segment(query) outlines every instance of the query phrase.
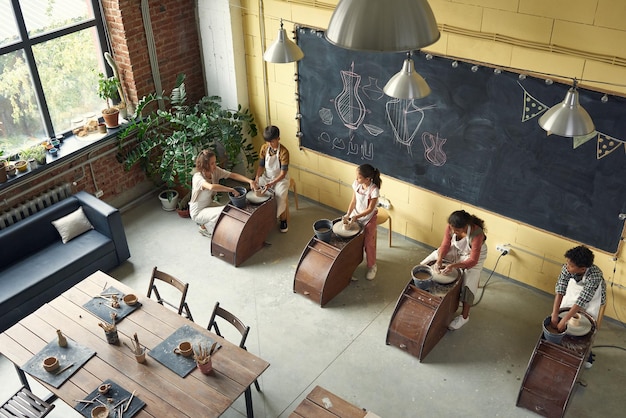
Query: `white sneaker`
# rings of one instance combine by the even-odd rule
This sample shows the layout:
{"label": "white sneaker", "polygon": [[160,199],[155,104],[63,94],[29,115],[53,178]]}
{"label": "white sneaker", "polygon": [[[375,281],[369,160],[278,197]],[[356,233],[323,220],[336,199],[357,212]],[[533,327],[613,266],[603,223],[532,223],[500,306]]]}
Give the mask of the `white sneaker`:
{"label": "white sneaker", "polygon": [[376,264],[369,268],[366,274],[366,279],[368,280],[372,280],[375,278],[377,271],[377,266]]}
{"label": "white sneaker", "polygon": [[457,330],[459,329],[466,324],[469,320],[469,315],[467,318],[463,318],[463,316],[459,315],[449,324],[448,329],[451,330]]}
{"label": "white sneaker", "polygon": [[199,233],[204,236],[208,238],[210,238],[212,237],[212,233],[210,232],[205,228],[199,227]]}
{"label": "white sneaker", "polygon": [[589,369],[592,368],[593,365],[594,364],[588,361],[587,360],[584,364],[585,369]]}
{"label": "white sneaker", "polygon": [[358,277],[352,276],[351,279],[351,281],[358,281]]}

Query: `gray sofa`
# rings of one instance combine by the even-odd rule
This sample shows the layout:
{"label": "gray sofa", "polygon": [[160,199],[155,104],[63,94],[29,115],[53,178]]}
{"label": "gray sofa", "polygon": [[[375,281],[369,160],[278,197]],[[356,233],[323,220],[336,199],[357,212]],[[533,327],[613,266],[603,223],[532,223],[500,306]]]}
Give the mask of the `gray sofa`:
{"label": "gray sofa", "polygon": [[[115,208],[85,192],[79,192],[74,195],[58,202],[0,231],[0,333],[97,270],[107,271],[117,266],[130,257],[129,250],[119,211]],[[52,222],[77,210],[81,206],[93,228],[64,244],[59,233]]]}

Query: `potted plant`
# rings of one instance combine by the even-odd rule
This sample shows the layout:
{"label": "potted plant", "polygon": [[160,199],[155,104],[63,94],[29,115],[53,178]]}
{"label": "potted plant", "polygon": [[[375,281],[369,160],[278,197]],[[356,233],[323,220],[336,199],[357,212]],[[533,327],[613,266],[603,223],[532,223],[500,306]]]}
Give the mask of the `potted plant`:
{"label": "potted plant", "polygon": [[185,218],[189,218],[190,216],[189,207],[189,203],[191,195],[191,192],[187,192],[179,201],[177,205],[177,212],[180,217]]}
{"label": "potted plant", "polygon": [[169,211],[173,211],[177,208],[178,198],[179,195],[177,191],[172,189],[167,189],[159,193],[159,199],[161,202],[163,210]]}
{"label": "potted plant", "polygon": [[98,94],[100,98],[106,101],[108,107],[101,111],[107,128],[115,128],[119,126],[119,109],[113,105],[113,100],[119,99],[118,94],[118,89],[120,85],[119,80],[115,77],[107,77],[104,73],[99,73],[98,88]]}
{"label": "potted plant", "polygon": [[37,166],[45,165],[46,161],[46,148],[40,144],[35,145],[20,151],[20,158],[29,162],[31,169],[37,168]]}
{"label": "potted plant", "polygon": [[[184,74],[180,74],[170,95],[153,93],[141,99],[129,124],[119,135],[119,150],[118,159],[128,169],[139,163],[150,178],[159,184],[165,184],[168,188],[191,189],[191,181],[197,153],[203,149],[214,149],[217,155],[225,157],[222,166],[227,169],[231,169],[239,163],[244,162],[249,171],[259,157],[245,135],[252,137],[257,136],[257,128],[252,114],[247,110],[242,110],[240,105],[236,111],[223,109],[218,96],[205,96],[194,104],[188,104],[184,80]],[[148,107],[158,100],[165,100],[171,107],[167,110],[156,110],[148,112]]]}

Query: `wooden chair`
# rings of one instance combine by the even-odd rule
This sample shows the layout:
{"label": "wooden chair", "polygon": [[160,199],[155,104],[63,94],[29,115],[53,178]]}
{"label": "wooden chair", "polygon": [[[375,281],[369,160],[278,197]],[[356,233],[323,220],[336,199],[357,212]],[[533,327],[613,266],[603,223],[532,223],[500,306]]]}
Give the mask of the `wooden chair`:
{"label": "wooden chair", "polygon": [[[295,181],[293,178],[290,178],[290,183],[288,189],[291,189],[293,192],[295,202],[296,210],[299,210],[298,197],[297,193],[297,189]],[[287,198],[286,213],[286,218],[289,223],[290,218],[289,207],[289,202]]]}
{"label": "wooden chair", "polygon": [[25,387],[23,387],[0,407],[0,416],[4,417],[29,418],[39,418],[44,417],[50,413],[54,409],[55,405],[42,400]]}
{"label": "wooden chair", "polygon": [[389,221],[389,235],[388,233],[389,247],[393,246],[392,245],[392,221],[391,217],[389,213],[386,209],[382,207],[378,207],[377,220],[377,225],[380,225],[385,223],[385,222]]}
{"label": "wooden chair", "polygon": [[[224,323],[228,323],[235,327],[241,336],[239,347],[247,351],[245,344],[250,328],[251,327],[245,325],[241,320],[231,313],[220,306],[218,301],[215,306],[210,318],[207,328],[209,331],[213,331],[219,336],[223,337],[216,319],[221,318]],[[248,387],[245,392],[246,409],[248,418],[253,418],[254,414],[252,404],[252,399],[250,387]],[[254,382],[257,391],[261,391],[260,386],[256,379]]]}
{"label": "wooden chair", "polygon": [[[153,269],[148,290],[147,297],[151,297],[153,292],[158,303],[162,305],[166,305],[176,310],[178,314],[183,316],[192,321],[194,321],[188,305],[186,301],[186,297],[189,285],[188,283],[185,283],[176,278],[171,275],[158,270],[156,266]],[[159,280],[172,286],[182,293],[178,304],[174,304],[163,299],[160,294],[155,283],[155,280]]]}

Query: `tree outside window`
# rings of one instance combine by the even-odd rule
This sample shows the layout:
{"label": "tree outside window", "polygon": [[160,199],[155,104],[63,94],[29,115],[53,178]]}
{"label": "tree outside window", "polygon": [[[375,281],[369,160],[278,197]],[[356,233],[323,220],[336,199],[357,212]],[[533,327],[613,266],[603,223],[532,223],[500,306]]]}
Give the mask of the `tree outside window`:
{"label": "tree outside window", "polygon": [[107,71],[103,57],[106,46],[103,21],[98,0],[0,0],[0,92],[0,148],[6,156],[56,135],[66,133],[72,129],[72,122],[92,116],[100,116],[103,105],[97,94],[98,74]]}

